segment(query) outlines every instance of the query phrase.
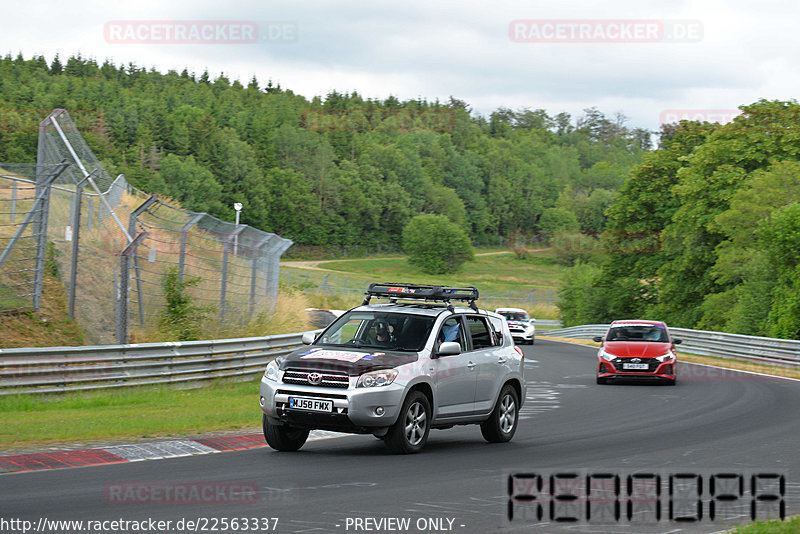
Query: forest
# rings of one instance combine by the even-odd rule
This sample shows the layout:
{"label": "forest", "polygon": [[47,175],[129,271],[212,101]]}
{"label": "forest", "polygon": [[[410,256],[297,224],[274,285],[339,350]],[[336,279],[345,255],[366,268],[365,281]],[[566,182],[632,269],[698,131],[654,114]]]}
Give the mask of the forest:
{"label": "forest", "polygon": [[451,96],[447,102],[419,100],[400,101],[391,95],[382,100],[335,92],[310,99],[254,77],[245,84],[225,76],[171,71],[164,73],[131,64],[120,65],[77,56],[66,58],[23,57],[9,53],[0,60],[0,161],[24,163],[36,160],[38,123],[54,109],[65,108],[112,177],[123,173],[131,184],[144,191],[173,199],[186,209],[233,221],[235,202],[242,202],[241,223],[294,240],[295,244],[286,254],[365,254],[400,251],[402,230],[416,214],[444,215],[464,230],[474,245],[504,244],[510,235],[545,240],[562,230],[600,236],[606,225],[605,212],[633,168],[652,147],[650,131],[628,127],[624,115],[607,116],[593,107],[574,119],[567,112],[551,116],[542,109],[498,109],[486,117],[473,113],[467,103]]}
{"label": "forest", "polygon": [[[800,339],[800,106],[796,101],[761,101],[741,106],[742,114],[725,124],[682,121],[655,132],[629,127],[622,113],[609,116],[592,107],[576,118],[564,112],[552,116],[542,109],[497,109],[487,117],[472,112],[468,103],[451,96],[448,101],[377,99],[335,92],[310,99],[254,77],[245,84],[225,76],[149,69],[80,57],[25,58],[8,54],[0,60],[0,161],[23,163],[36,160],[38,123],[54,109],[65,108],[112,176],[122,173],[138,189],[170,198],[188,210],[206,212],[232,222],[234,202],[242,202],[241,223],[294,240],[291,255],[357,255],[402,251],[402,232],[415,215],[443,215],[463,230],[474,245],[553,246],[569,266],[559,300],[565,324],[603,323],[619,318],[642,317],[665,320],[673,326]],[[650,138],[658,133],[658,147]]]}
{"label": "forest", "polygon": [[606,213],[608,218],[601,248],[570,269],[561,293],[561,311],[568,324],[600,323],[623,317],[654,317],[681,327],[800,340],[800,105],[795,101],[761,101],[740,107],[743,113],[725,125],[684,121],[665,129],[661,136],[661,147],[644,155]]}

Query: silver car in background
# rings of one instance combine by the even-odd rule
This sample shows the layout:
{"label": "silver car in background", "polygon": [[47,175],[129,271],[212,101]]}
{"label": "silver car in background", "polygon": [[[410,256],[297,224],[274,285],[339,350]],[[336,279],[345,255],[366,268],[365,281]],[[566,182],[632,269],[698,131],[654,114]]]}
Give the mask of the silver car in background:
{"label": "silver car in background", "polygon": [[[260,394],[265,439],[272,448],[283,451],[296,451],[305,443],[310,430],[318,429],[375,435],[385,441],[390,450],[400,453],[414,453],[424,448],[430,429],[442,429],[464,424],[479,424],[483,437],[490,442],[507,442],[517,430],[520,408],[525,398],[522,351],[516,347],[503,316],[477,308],[478,289],[408,284],[371,284],[363,304],[344,313],[316,337],[313,332],[304,335],[305,346],[269,363],[261,381]],[[390,299],[388,303],[371,303],[372,298]]]}

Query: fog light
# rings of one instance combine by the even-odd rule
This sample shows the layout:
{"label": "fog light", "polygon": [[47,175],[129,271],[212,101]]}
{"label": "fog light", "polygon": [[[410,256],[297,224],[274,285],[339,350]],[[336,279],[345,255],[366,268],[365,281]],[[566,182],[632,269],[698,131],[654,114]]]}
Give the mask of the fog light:
{"label": "fog light", "polygon": [[265,400],[263,396],[260,396],[260,406],[263,408],[265,404]]}
{"label": "fog light", "polygon": [[381,416],[384,414],[384,408],[380,406],[377,406],[374,411],[376,415]]}

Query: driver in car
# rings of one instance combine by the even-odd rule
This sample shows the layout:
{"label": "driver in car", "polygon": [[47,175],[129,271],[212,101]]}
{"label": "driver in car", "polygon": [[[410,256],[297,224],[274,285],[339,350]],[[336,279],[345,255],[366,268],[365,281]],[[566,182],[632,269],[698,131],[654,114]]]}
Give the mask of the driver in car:
{"label": "driver in car", "polygon": [[386,321],[380,319],[376,321],[374,328],[375,332],[373,339],[374,344],[381,345],[389,345],[394,341],[393,336],[391,332],[391,328]]}

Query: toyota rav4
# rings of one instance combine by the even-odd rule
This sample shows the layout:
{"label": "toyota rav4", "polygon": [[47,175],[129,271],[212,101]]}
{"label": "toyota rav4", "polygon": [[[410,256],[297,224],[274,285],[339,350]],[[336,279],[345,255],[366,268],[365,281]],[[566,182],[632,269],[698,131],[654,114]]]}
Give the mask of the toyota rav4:
{"label": "toyota rav4", "polygon": [[[268,446],[280,451],[297,451],[306,441],[310,430],[317,429],[372,435],[383,439],[390,450],[400,453],[414,453],[423,449],[431,429],[442,429],[465,424],[479,424],[482,435],[488,442],[508,442],[517,430],[520,408],[525,398],[522,351],[515,346],[504,317],[479,309],[475,302],[479,296],[478,289],[407,284],[370,284],[363,304],[346,312],[320,333],[308,332],[303,335],[304,347],[276,358],[267,365],[260,385],[260,403],[263,413],[263,431]],[[382,303],[370,302],[373,298],[390,300]]]}

